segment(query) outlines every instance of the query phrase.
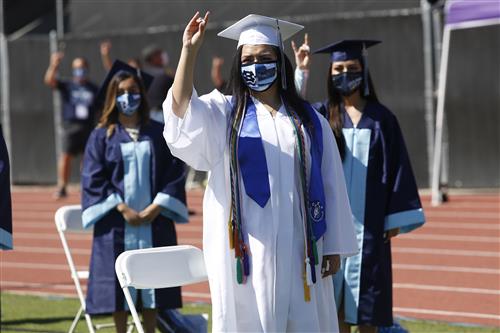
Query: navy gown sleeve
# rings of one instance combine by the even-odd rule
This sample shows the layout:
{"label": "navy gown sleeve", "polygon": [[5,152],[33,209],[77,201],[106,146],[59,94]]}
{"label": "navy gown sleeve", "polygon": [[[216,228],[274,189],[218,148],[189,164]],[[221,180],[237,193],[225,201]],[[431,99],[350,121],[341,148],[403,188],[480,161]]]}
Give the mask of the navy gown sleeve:
{"label": "navy gown sleeve", "polygon": [[81,179],[82,189],[82,222],[84,227],[88,227],[94,224],[107,214],[119,204],[123,202],[123,198],[121,196],[112,185],[105,164],[106,133],[105,129],[100,128],[94,130],[89,137],[85,150],[83,160],[83,167]]}
{"label": "navy gown sleeve", "polygon": [[180,160],[172,156],[161,136],[157,141],[157,158],[158,160],[156,173],[157,177],[157,192],[153,202],[163,208],[161,214],[174,221],[180,223],[184,223],[188,222],[188,210],[186,204],[185,182],[186,178],[186,165]]}
{"label": "navy gown sleeve", "polygon": [[12,231],[12,208],[11,203],[10,180],[10,167],[8,153],[7,149],[0,126],[0,249],[5,250],[9,250],[13,248]]}
{"label": "navy gown sleeve", "polygon": [[385,231],[396,228],[400,228],[400,233],[409,232],[421,226],[425,223],[425,218],[420,199],[416,182],[400,127],[396,118],[392,116],[393,118],[390,124],[390,133],[388,145],[389,152],[388,175],[388,183],[390,191],[387,204],[384,228]]}

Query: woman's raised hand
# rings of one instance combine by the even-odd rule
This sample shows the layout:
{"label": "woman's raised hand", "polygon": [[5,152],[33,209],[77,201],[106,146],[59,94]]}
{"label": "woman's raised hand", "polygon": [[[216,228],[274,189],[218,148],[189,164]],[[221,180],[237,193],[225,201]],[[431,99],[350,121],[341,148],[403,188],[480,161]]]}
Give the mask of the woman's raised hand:
{"label": "woman's raised hand", "polygon": [[291,42],[292,48],[294,52],[295,56],[296,65],[299,69],[304,70],[308,70],[310,66],[310,49],[309,44],[308,36],[307,32],[304,36],[304,42],[298,49],[294,41]]}
{"label": "woman's raised hand", "polygon": [[175,115],[180,118],[183,118],[189,104],[191,98],[193,86],[194,67],[196,60],[198,51],[202,43],[209,16],[209,12],[208,11],[202,19],[199,14],[201,13],[197,12],[196,13],[185,28],[183,36],[183,46],[179,60],[172,88],[172,110]]}
{"label": "woman's raised hand", "polygon": [[189,50],[197,51],[202,43],[205,30],[208,20],[210,12],[206,12],[205,16],[202,18],[199,12],[197,12],[189,22],[185,29],[183,36],[183,47]]}

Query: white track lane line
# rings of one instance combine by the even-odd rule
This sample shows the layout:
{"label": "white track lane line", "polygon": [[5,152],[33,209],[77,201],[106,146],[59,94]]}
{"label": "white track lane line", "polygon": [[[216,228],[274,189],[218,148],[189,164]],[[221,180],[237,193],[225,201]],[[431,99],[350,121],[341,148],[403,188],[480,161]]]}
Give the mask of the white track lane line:
{"label": "white track lane line", "polygon": [[[19,252],[24,253],[36,253],[57,254],[64,254],[64,251],[62,247],[38,247],[20,246],[16,246],[15,245],[14,250],[8,252],[17,253]],[[87,248],[84,249],[80,248],[70,248],[72,255],[89,255],[91,254],[91,250]]]}
{"label": "white track lane line", "polygon": [[500,269],[479,268],[469,267],[454,266],[432,265],[427,265],[405,264],[393,263],[393,269],[402,270],[428,271],[435,272],[457,272],[464,273],[483,274],[500,275]]}
{"label": "white track lane line", "polygon": [[465,209],[476,208],[480,209],[497,211],[499,210],[500,202],[494,202],[490,201],[484,202],[475,202],[471,201],[465,202],[466,201],[458,203],[458,202],[447,204],[445,205],[447,206],[435,207],[430,204],[431,203],[423,202],[423,209],[434,210],[440,210],[438,211],[445,210],[452,211],[458,208]]}
{"label": "white track lane line", "polygon": [[434,220],[430,221],[424,225],[425,229],[433,228],[440,229],[463,229],[484,230],[500,230],[500,224],[479,223],[471,222],[456,223],[454,222],[439,222]]}
{"label": "white track lane line", "polygon": [[500,295],[500,290],[496,289],[471,288],[459,287],[452,287],[436,285],[412,284],[398,283],[394,283],[392,288],[399,289],[424,290],[433,291],[438,291],[456,293],[482,294],[491,295]]}
{"label": "white track lane line", "polygon": [[500,237],[488,236],[471,236],[449,235],[444,234],[442,235],[429,234],[417,233],[410,234],[406,234],[400,235],[400,239],[428,240],[439,241],[450,241],[467,242],[490,243],[500,244]]}
{"label": "white track lane line", "polygon": [[[452,256],[485,257],[494,257],[492,258],[500,257],[500,253],[492,251],[473,251],[465,250],[447,249],[403,247],[396,246],[392,248],[393,253],[427,254],[436,255]],[[20,246],[16,246],[13,251],[6,252],[8,253],[14,253],[18,252],[29,253],[49,253],[56,254],[63,253],[62,248],[56,247],[38,247]],[[91,253],[91,249],[73,248],[71,250],[73,255],[88,255]],[[184,241],[186,239],[180,239],[180,241]],[[5,259],[5,253],[4,255],[4,261]],[[201,243],[198,239],[197,241]]]}
{"label": "white track lane line", "polygon": [[394,307],[393,311],[400,313],[426,314],[445,316],[456,317],[480,318],[483,319],[491,319],[500,320],[500,315],[494,314],[475,313],[467,312],[463,312],[447,311],[427,309],[414,308]]}
{"label": "white track lane line", "polygon": [[457,218],[466,218],[474,220],[477,219],[496,220],[500,219],[500,211],[494,212],[473,212],[467,211],[463,212],[455,211],[438,211],[428,210],[424,211],[427,218],[433,219],[438,217]]}
{"label": "white track lane line", "polygon": [[185,291],[187,292],[182,292],[182,296],[186,297],[201,298],[210,299],[211,297],[209,293],[191,292]]}
{"label": "white track lane line", "polygon": [[[75,288],[73,284],[69,285],[54,284],[34,283],[25,282],[9,281],[1,281],[3,288],[21,288],[40,289],[44,289],[62,291],[71,291],[75,290],[75,294],[62,294],[72,297],[76,297],[76,292]],[[193,292],[187,291],[183,291],[182,294],[184,297],[201,298],[206,299],[210,299],[210,293]],[[28,291],[25,293],[23,292],[22,294],[30,294],[49,295],[53,295],[53,293],[43,292]],[[83,283],[82,286],[85,292],[86,287]]]}
{"label": "white track lane line", "polygon": [[[60,270],[67,271],[69,275],[70,273],[68,264],[58,264],[36,263],[29,263],[7,262],[2,262],[1,266],[4,268],[30,269],[45,270]],[[89,266],[76,266],[77,271],[78,270],[87,270]]]}
{"label": "white track lane line", "polygon": [[392,253],[401,253],[424,254],[428,254],[436,256],[454,256],[487,257],[491,257],[496,258],[500,257],[500,253],[493,251],[476,251],[448,249],[430,248],[423,248],[401,247],[392,247]]}
{"label": "white track lane line", "polygon": [[[428,271],[435,272],[454,272],[478,274],[500,275],[500,269],[477,268],[471,267],[450,266],[434,265],[425,265],[403,264],[393,263],[393,269],[398,270]],[[68,265],[62,264],[53,264],[31,263],[26,263],[10,262],[3,260],[2,267],[9,268],[41,269],[54,270],[66,270]],[[52,253],[63,254],[63,251],[59,249],[53,249],[39,248],[38,251],[32,251],[30,248],[28,252],[36,252],[41,253],[43,249],[45,253]],[[82,249],[80,255],[88,255],[91,251]],[[77,254],[76,251],[72,251],[73,255]],[[54,250],[54,252],[50,252],[47,250]],[[78,269],[87,269],[82,267]],[[18,252],[20,249],[16,249]]]}
{"label": "white track lane line", "polygon": [[[51,234],[27,233],[18,232],[14,234],[16,239],[25,239],[48,240],[60,240],[60,239],[57,233]],[[84,232],[82,233],[68,233],[65,237],[69,240],[82,240],[80,241],[92,240],[92,235]],[[201,234],[199,238],[178,238],[178,244],[202,244],[202,239]]]}
{"label": "white track lane line", "polygon": [[[37,233],[21,232],[14,233],[14,237],[18,239],[26,239],[49,240],[61,240],[55,229],[54,233],[46,234]],[[79,233],[74,232],[65,234],[68,240],[91,240],[93,235],[89,232],[83,232]]]}
{"label": "white track lane line", "polygon": [[[39,283],[28,282],[8,281],[1,281],[3,289],[4,288],[30,288],[57,290],[75,290],[75,294],[76,292],[75,287],[73,283],[69,284],[65,284]],[[84,284],[82,284],[83,288]]]}

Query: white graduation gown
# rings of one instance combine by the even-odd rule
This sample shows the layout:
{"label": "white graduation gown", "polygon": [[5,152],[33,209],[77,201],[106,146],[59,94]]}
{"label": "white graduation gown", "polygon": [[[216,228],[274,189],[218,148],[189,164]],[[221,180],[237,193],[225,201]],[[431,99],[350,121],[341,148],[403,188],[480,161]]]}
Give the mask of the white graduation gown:
{"label": "white graduation gown", "polygon": [[[311,302],[305,302],[303,288],[304,246],[299,170],[295,155],[295,137],[292,125],[283,106],[273,118],[263,105],[254,99],[257,117],[267,162],[271,197],[263,209],[247,195],[240,177],[242,198],[241,202],[244,237],[250,252],[250,275],[244,285],[236,282],[234,251],[229,249],[228,224],[230,201],[229,154],[227,140],[228,116],[232,109],[229,96],[225,96],[216,90],[199,98],[194,88],[191,100],[184,118],[177,118],[172,111],[172,94],[170,90],[163,105],[165,120],[164,137],[172,153],[196,169],[210,172],[203,203],[203,246],[212,299],[212,322],[214,332],[338,332],[337,312],[334,299],[332,277],[321,279],[321,263],[316,266],[317,283],[311,286]],[[344,179],[342,165],[332,132],[326,120],[318,113],[322,126],[324,145],[322,171],[326,203],[327,231],[317,244],[319,257],[328,254],[353,255],[358,251]],[[309,153],[310,141],[306,134],[306,148]]]}

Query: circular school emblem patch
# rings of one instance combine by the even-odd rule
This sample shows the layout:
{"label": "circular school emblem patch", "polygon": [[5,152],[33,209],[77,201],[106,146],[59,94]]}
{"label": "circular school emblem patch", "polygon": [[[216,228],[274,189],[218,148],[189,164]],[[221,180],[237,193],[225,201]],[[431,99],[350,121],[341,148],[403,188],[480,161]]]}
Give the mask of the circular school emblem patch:
{"label": "circular school emblem patch", "polygon": [[324,217],[324,208],[319,201],[313,201],[315,202],[311,202],[310,205],[309,209],[310,211],[310,215],[314,222],[318,222],[322,220]]}

